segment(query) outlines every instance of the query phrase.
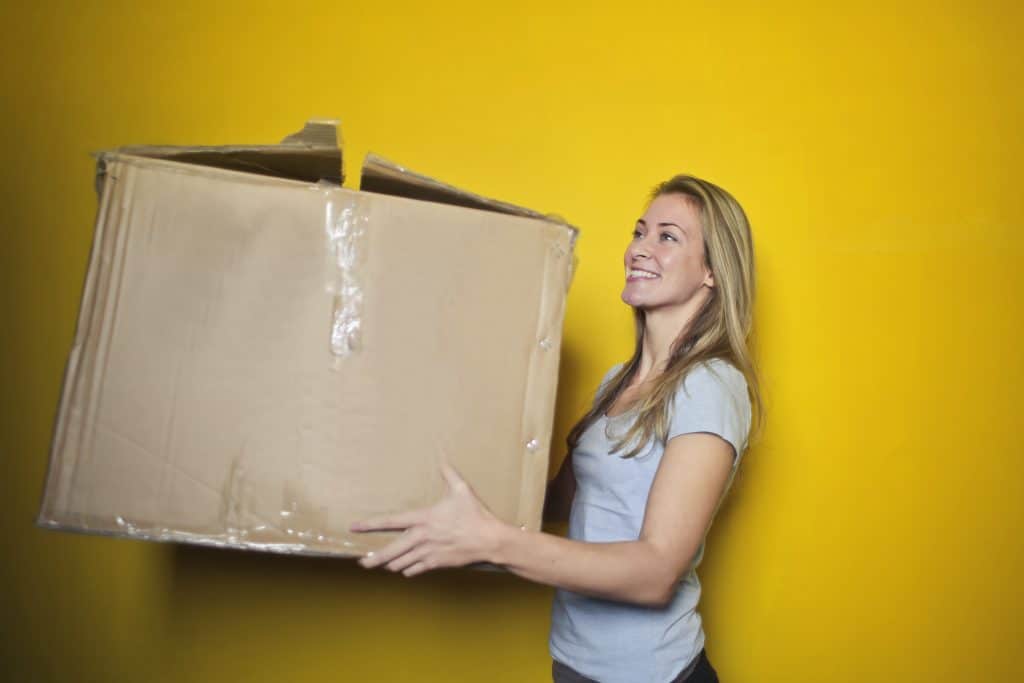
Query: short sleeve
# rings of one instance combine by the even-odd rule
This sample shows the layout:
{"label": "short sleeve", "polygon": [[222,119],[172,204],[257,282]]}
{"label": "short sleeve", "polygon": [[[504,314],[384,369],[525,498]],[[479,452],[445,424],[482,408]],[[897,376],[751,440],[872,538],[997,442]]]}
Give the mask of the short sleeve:
{"label": "short sleeve", "polygon": [[751,421],[751,406],[745,378],[741,372],[730,363],[716,359],[693,367],[674,395],[667,436],[667,440],[686,433],[705,432],[718,435],[732,445],[734,450],[734,467],[738,464],[746,447]]}

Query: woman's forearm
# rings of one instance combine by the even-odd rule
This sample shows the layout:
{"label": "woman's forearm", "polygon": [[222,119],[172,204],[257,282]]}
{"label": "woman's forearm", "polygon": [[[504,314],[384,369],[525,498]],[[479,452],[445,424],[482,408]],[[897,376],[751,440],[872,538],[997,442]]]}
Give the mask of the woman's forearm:
{"label": "woman's forearm", "polygon": [[489,561],[529,580],[595,597],[652,606],[663,606],[671,597],[676,579],[669,570],[670,563],[665,561],[654,546],[644,540],[602,543],[583,542],[541,532],[527,531],[502,523],[497,532],[495,548]]}

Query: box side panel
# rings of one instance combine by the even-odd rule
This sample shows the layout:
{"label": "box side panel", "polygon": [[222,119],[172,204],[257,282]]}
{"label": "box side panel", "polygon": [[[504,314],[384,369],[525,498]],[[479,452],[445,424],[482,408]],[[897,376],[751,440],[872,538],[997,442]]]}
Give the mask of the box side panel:
{"label": "box side panel", "polygon": [[[320,294],[288,308],[285,315],[318,317],[317,343],[327,348],[330,309],[314,310],[329,301],[324,287],[324,192],[263,182],[239,183],[236,177],[181,172],[162,162],[113,162],[109,169],[110,209],[101,250],[90,267],[91,296],[82,309],[85,342],[77,344],[77,369],[63,399],[43,515],[45,524],[88,531],[122,532],[143,537],[212,537],[235,543],[233,497],[246,489],[245,472],[232,465],[249,440],[261,440],[259,432],[247,432],[247,422],[256,421],[288,367],[292,349],[272,330],[291,321],[273,308],[297,286]],[[256,516],[271,508],[278,518],[285,507],[278,496],[273,502],[238,514]],[[250,384],[265,390],[250,392]]]}
{"label": "box side panel", "polygon": [[[342,190],[247,181],[240,175],[184,173],[167,163],[141,161],[119,165],[107,193],[123,192],[118,219],[105,218],[101,254],[89,268],[96,286],[79,355],[65,418],[54,442],[46,521],[51,526],[145,538],[317,554],[356,554],[387,543],[395,534],[352,535],[346,530],[354,519],[428,505],[444,494],[437,464],[442,457],[459,469],[499,518],[538,529],[549,443],[563,292],[557,281],[566,230],[547,222]],[[361,282],[361,344],[352,352],[339,355],[330,340],[338,300],[338,254],[333,251],[327,217],[345,215],[339,206],[366,221],[352,265]]]}
{"label": "box side panel", "polygon": [[[558,367],[535,362],[535,349],[557,355],[557,347],[544,351],[537,336],[541,319],[547,336],[549,314],[545,312],[545,277],[557,235],[569,231],[546,222],[388,197],[376,197],[368,242],[365,356],[374,361],[378,388],[391,403],[380,407],[398,419],[387,458],[397,458],[389,478],[404,477],[432,482],[422,503],[431,502],[444,492],[436,464],[442,457],[454,465],[501,519],[519,525],[533,525],[523,506],[524,467],[546,479],[549,426],[543,427],[553,405],[531,403],[544,392],[539,375]],[[405,509],[399,500],[383,512]],[[396,470],[409,467],[409,475]]]}

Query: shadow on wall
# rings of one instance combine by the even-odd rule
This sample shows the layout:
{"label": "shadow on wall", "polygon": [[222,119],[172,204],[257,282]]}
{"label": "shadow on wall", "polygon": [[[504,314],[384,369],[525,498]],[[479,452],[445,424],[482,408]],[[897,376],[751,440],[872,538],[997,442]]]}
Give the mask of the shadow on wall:
{"label": "shadow on wall", "polygon": [[370,601],[377,595],[403,593],[417,597],[417,601],[434,603],[456,611],[473,609],[494,596],[522,589],[530,584],[508,573],[465,568],[437,570],[411,578],[380,569],[368,570],[359,566],[354,558],[314,557],[175,544],[172,559],[173,575],[171,591],[172,604],[183,610],[189,610],[192,603],[205,609],[220,603],[229,608],[256,594],[265,595],[270,602],[317,595],[328,599],[357,591],[361,600]]}

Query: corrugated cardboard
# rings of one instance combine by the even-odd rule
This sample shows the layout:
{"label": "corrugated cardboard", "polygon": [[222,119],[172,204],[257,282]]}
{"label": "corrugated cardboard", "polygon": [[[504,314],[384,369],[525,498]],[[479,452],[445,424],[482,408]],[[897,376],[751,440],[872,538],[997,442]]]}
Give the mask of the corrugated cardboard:
{"label": "corrugated cardboard", "polygon": [[394,534],[350,534],[346,528],[356,519],[428,505],[443,495],[440,459],[453,463],[501,520],[538,530],[547,472],[565,298],[572,272],[575,229],[534,212],[467,193],[370,156],[360,192],[341,188],[341,162],[333,122],[313,122],[280,145],[212,148],[127,148],[99,154],[100,206],[74,343],[67,364],[38,524],[68,530],[306,554],[356,555],[385,544]]}

